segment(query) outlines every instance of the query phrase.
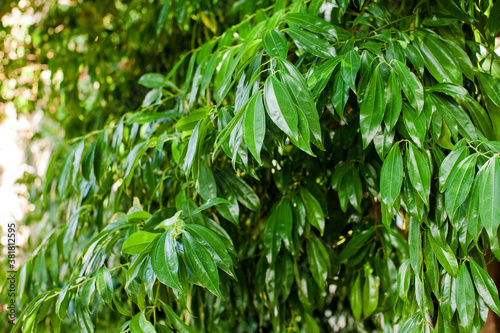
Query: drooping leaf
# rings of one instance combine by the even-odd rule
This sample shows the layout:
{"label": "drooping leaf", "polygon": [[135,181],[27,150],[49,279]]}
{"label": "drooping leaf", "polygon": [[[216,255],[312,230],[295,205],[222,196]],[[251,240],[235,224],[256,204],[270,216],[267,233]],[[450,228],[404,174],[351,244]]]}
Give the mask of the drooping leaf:
{"label": "drooping leaf", "polygon": [[151,253],[151,262],[154,272],[160,281],[162,283],[174,289],[182,290],[178,275],[179,269],[179,265],[177,253],[177,247],[172,237],[171,231],[170,230],[163,233],[153,246]]}
{"label": "drooping leaf", "polygon": [[360,127],[363,140],[363,148],[365,149],[373,139],[377,132],[384,117],[385,105],[385,93],[382,82],[382,79],[380,75],[379,66],[374,71],[372,75],[360,106]]}

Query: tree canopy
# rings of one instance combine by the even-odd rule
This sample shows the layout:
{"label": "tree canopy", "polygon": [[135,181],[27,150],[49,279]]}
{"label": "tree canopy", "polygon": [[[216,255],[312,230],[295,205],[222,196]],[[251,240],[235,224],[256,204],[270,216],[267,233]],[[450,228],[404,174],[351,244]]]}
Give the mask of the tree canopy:
{"label": "tree canopy", "polygon": [[[500,58],[493,50],[500,27],[500,2],[480,0],[398,1],[329,0],[137,1],[99,1],[28,2],[19,10],[32,13],[35,23],[26,26],[23,53],[33,57],[20,56],[14,30],[21,27],[1,20],[7,32],[0,37],[19,54],[2,63],[8,79],[17,80],[17,93],[7,93],[13,87],[1,87],[20,112],[42,108],[51,125],[64,131],[41,184],[27,176],[31,198],[37,209],[25,220],[42,232],[31,239],[29,256],[18,272],[17,303],[21,312],[13,331],[150,332],[359,332],[480,332],[490,309],[500,315],[500,299],[485,265],[500,257]],[[25,82],[17,67],[39,65]],[[29,99],[22,89],[31,90]]]}

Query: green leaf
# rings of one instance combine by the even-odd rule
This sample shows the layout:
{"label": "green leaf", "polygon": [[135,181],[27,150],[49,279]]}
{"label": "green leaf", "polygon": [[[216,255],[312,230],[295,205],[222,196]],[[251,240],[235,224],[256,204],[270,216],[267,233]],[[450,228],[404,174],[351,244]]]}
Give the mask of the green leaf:
{"label": "green leaf", "polygon": [[341,67],[342,75],[344,80],[353,91],[356,92],[356,87],[355,82],[357,73],[360,67],[360,58],[359,54],[357,50],[351,50],[343,56],[341,63]]}
{"label": "green leaf", "polygon": [[351,34],[345,30],[339,27],[334,26],[330,23],[318,17],[318,16],[305,13],[290,13],[285,16],[284,19],[290,26],[297,25],[311,32],[323,34],[336,40],[344,40],[350,38]]}
{"label": "green leaf", "polygon": [[477,154],[474,154],[461,161],[456,170],[453,179],[450,179],[450,185],[445,194],[446,212],[452,221],[455,214],[455,210],[460,207],[467,197],[472,186],[474,178],[476,161],[477,159]]}
{"label": "green leaf", "polygon": [[264,248],[266,255],[267,262],[271,265],[275,262],[281,246],[281,238],[280,233],[278,229],[279,228],[278,221],[279,217],[278,212],[278,204],[276,204],[271,208],[271,212],[266,220],[263,236],[263,242]]}
{"label": "green leaf", "polygon": [[351,168],[345,175],[342,183],[345,187],[351,204],[357,211],[361,213],[361,203],[363,191],[362,186],[361,179],[358,172],[355,168]]}
{"label": "green leaf", "polygon": [[442,242],[440,237],[433,232],[428,233],[429,241],[434,252],[436,256],[440,263],[449,274],[454,277],[458,276],[459,269],[456,257],[452,250],[448,244]]}
{"label": "green leaf", "polygon": [[473,321],[474,316],[475,294],[471,278],[465,263],[463,263],[460,268],[459,274],[458,274],[456,282],[456,295],[457,311],[460,321],[460,326],[464,328],[465,331],[470,331]]}
{"label": "green leaf", "polygon": [[176,246],[170,229],[162,234],[153,246],[151,253],[151,263],[154,271],[160,282],[174,289],[182,290],[182,287],[179,281],[178,275],[179,269],[179,265]]}
{"label": "green leaf", "polygon": [[98,271],[96,280],[96,284],[99,294],[104,301],[111,307],[112,306],[113,288],[113,284],[111,275],[108,269],[104,266]]}
{"label": "green leaf", "polygon": [[379,71],[379,67],[376,68],[372,75],[360,106],[360,127],[363,140],[363,149],[365,149],[373,139],[380,127],[380,125],[384,117],[385,105],[385,92],[383,86],[382,79]]}
{"label": "green leaf", "polygon": [[395,73],[395,71],[391,70],[388,82],[387,83],[385,91],[386,97],[386,107],[384,119],[384,122],[389,129],[392,130],[396,124],[399,118],[402,108],[402,97],[401,90],[398,79]]}
{"label": "green leaf", "polygon": [[312,276],[318,285],[321,290],[326,291],[326,281],[330,264],[330,258],[327,251],[324,246],[321,242],[319,238],[313,235],[311,240],[307,242],[307,251],[308,261]]}
{"label": "green leaf", "polygon": [[139,254],[155,240],[159,235],[158,233],[152,233],[144,231],[140,231],[131,235],[123,244],[122,248],[122,252],[128,254]]}
{"label": "green leaf", "polygon": [[131,333],[156,333],[156,331],[153,325],[147,320],[146,319],[143,312],[139,312],[141,313],[138,313],[132,318],[130,322],[129,327]]}
{"label": "green leaf", "polygon": [[500,158],[497,153],[489,160],[483,175],[483,180],[479,190],[480,195],[479,208],[480,218],[488,234],[491,241],[497,234],[497,230],[500,223]]}
{"label": "green leaf", "polygon": [[[303,113],[307,121],[308,129],[310,132],[311,141],[314,145],[323,150],[321,134],[321,129],[318,112],[311,92],[302,76],[297,71],[297,74],[292,76],[284,72],[280,73],[289,92],[292,97],[300,119],[300,113]],[[283,64],[283,60],[277,59],[280,60]],[[297,76],[301,79],[296,79]]]}
{"label": "green leaf", "polygon": [[317,56],[321,58],[334,58],[336,55],[336,51],[334,47],[325,40],[321,38],[316,35],[303,30],[298,29],[294,28],[288,28],[284,30],[296,43],[299,47],[303,49],[307,52]]}
{"label": "green leaf", "polygon": [[371,238],[374,232],[374,228],[371,227],[358,233],[354,233],[351,238],[346,244],[346,245],[339,254],[337,258],[339,262],[351,257],[357,253],[361,247],[366,246],[367,241]]}
{"label": "green leaf", "polygon": [[[123,164],[123,168],[125,169],[125,173],[123,177],[124,177],[127,188],[130,184],[134,175],[134,170],[136,167],[139,160],[148,148],[148,141],[144,141],[137,144],[130,152],[125,160]],[[97,155],[97,150],[96,153]]]}
{"label": "green leaf", "polygon": [[252,96],[245,110],[242,127],[243,129],[243,138],[248,148],[259,164],[262,164],[260,154],[266,132],[266,120],[264,107],[260,91]]}
{"label": "green leaf", "polygon": [[488,19],[488,23],[490,34],[490,36],[497,36],[498,33],[500,29],[500,3],[498,2],[493,2],[493,7],[490,9],[490,13]]}
{"label": "green leaf", "polygon": [[204,203],[196,209],[190,213],[190,216],[192,216],[202,211],[217,205],[226,204],[232,204],[227,199],[221,198],[211,198],[213,199],[209,199]]}
{"label": "green leaf", "polygon": [[219,288],[219,277],[216,263],[210,252],[201,244],[188,233],[184,232],[183,235],[183,243],[185,254],[186,263],[196,279],[205,287],[216,296],[223,299],[222,295]]}
{"label": "green leaf", "polygon": [[356,278],[352,283],[351,288],[349,294],[349,299],[353,315],[357,322],[358,321],[359,321],[361,316],[362,310],[362,303],[361,280],[361,276],[359,273]]}
{"label": "green leaf", "polygon": [[320,204],[314,196],[304,187],[300,187],[300,191],[299,193],[302,200],[306,209],[306,213],[307,219],[311,225],[320,231],[321,235],[323,235],[325,226],[325,216]]}
{"label": "green leaf", "polygon": [[374,277],[372,273],[372,268],[365,265],[365,281],[363,287],[362,299],[363,309],[363,316],[366,320],[376,309],[378,304],[379,294],[379,290],[376,282]]}
{"label": "green leaf", "polygon": [[70,301],[72,296],[72,292],[69,291],[70,287],[71,287],[72,283],[67,283],[64,287],[59,293],[58,300],[57,298],[55,310],[58,316],[62,321],[66,315],[68,307]]}
{"label": "green leaf", "polygon": [[477,291],[480,296],[486,305],[496,313],[500,315],[500,303],[498,291],[496,286],[493,280],[488,273],[482,268],[473,260],[469,260],[470,267],[473,281]]}
{"label": "green leaf", "polygon": [[187,231],[191,237],[205,248],[211,255],[218,267],[225,271],[229,275],[237,280],[233,267],[233,263],[231,257],[227,251],[225,245],[216,233],[209,229],[205,227],[199,225],[193,224],[186,224],[184,233]]}
{"label": "green leaf", "polygon": [[278,211],[277,213],[279,217],[277,227],[279,235],[283,241],[286,248],[290,250],[292,249],[292,236],[293,218],[293,214],[289,198],[284,198],[277,207]]}
{"label": "green leaf", "polygon": [[237,176],[233,173],[229,172],[221,172],[223,177],[223,182],[231,188],[239,202],[249,209],[255,211],[260,211],[261,206],[259,198],[251,186],[248,185],[244,180]]}
{"label": "green leaf", "polygon": [[397,60],[394,60],[395,68],[397,73],[404,93],[412,107],[417,111],[417,115],[420,115],[423,109],[424,101],[424,93],[422,84],[415,75],[409,69],[406,65]]}
{"label": "green leaf", "polygon": [[421,269],[423,260],[422,248],[422,244],[421,229],[420,224],[415,218],[411,217],[410,218],[408,236],[408,242],[410,259],[410,263],[413,270],[416,274],[420,274]]}
{"label": "green leaf", "polygon": [[67,156],[64,162],[63,167],[59,175],[57,187],[59,194],[64,197],[68,194],[71,188],[72,179],[72,175],[73,161],[76,151],[76,147],[70,151],[70,152]]}
{"label": "green leaf", "polygon": [[411,260],[408,259],[404,260],[399,268],[398,277],[398,294],[401,299],[406,302],[408,301],[408,292],[410,285],[411,272],[410,269],[410,261]]}
{"label": "green leaf", "polygon": [[427,207],[429,207],[429,200],[430,188],[431,174],[429,166],[427,160],[418,149],[410,141],[409,148],[406,153],[406,166],[411,183],[419,195],[419,197],[423,200]]}
{"label": "green leaf", "polygon": [[156,73],[148,73],[144,75],[139,79],[138,83],[147,88],[160,88],[164,86],[165,78],[163,75]]}
{"label": "green leaf", "polygon": [[173,310],[169,305],[163,303],[162,307],[169,321],[175,329],[176,330],[180,333],[196,333],[195,329],[194,329],[185,323]]}
{"label": "green leaf", "polygon": [[213,199],[217,197],[217,187],[213,173],[211,168],[207,167],[205,164],[201,164],[199,168],[198,175],[198,191],[202,198],[206,200]]}
{"label": "green leaf", "polygon": [[415,44],[424,58],[425,66],[429,72],[439,83],[448,82],[455,83],[462,86],[462,76],[459,65],[454,59],[453,55],[449,52],[447,47],[435,36],[430,36],[430,34],[425,35],[415,39]]}
{"label": "green leaf", "polygon": [[282,83],[277,80],[274,76],[270,76],[265,80],[264,93],[264,101],[267,112],[274,123],[287,135],[297,141],[298,139],[298,114],[291,97]]}
{"label": "green leaf", "polygon": [[453,174],[457,167],[462,161],[465,158],[469,155],[468,148],[464,146],[458,147],[448,154],[441,164],[439,172],[439,189],[442,193],[448,189]]}
{"label": "green leaf", "polygon": [[276,29],[271,29],[264,32],[262,37],[262,41],[264,49],[270,57],[275,57],[286,58],[288,50],[288,47],[286,39],[284,35]]}
{"label": "green leaf", "polygon": [[190,114],[178,120],[175,126],[178,131],[189,131],[193,130],[200,121],[201,120],[205,118],[211,109],[209,108],[201,108],[191,112]]}
{"label": "green leaf", "polygon": [[384,160],[380,174],[380,193],[382,202],[391,208],[393,207],[396,200],[400,193],[403,180],[403,161],[398,143],[395,143]]}

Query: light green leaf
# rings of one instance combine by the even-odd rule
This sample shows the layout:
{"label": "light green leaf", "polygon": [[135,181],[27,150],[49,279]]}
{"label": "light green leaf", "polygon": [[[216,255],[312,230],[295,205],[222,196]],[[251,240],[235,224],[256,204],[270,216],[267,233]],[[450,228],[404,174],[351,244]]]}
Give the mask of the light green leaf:
{"label": "light green leaf", "polygon": [[361,316],[362,310],[362,303],[361,280],[361,276],[359,273],[356,278],[352,283],[351,288],[349,294],[349,299],[351,308],[353,315],[357,322],[358,321],[359,321]]}
{"label": "light green leaf", "polygon": [[446,191],[448,188],[453,174],[457,167],[462,161],[465,158],[469,155],[468,147],[462,146],[455,149],[448,154],[441,164],[439,172],[439,190],[442,192]]}
{"label": "light green leaf", "polygon": [[140,231],[131,235],[123,244],[122,248],[122,252],[128,254],[139,254],[150,244],[161,234],[156,233],[152,233],[144,231]]}
{"label": "light green leaf", "polygon": [[363,310],[363,316],[366,320],[376,309],[378,304],[379,294],[379,290],[375,279],[372,273],[372,268],[365,265],[365,280],[363,288],[362,298]]}
{"label": "light green leaf", "polygon": [[139,312],[141,313],[138,313],[132,318],[130,322],[129,327],[131,333],[156,333],[156,331],[153,325],[147,320],[146,319],[143,312]]}

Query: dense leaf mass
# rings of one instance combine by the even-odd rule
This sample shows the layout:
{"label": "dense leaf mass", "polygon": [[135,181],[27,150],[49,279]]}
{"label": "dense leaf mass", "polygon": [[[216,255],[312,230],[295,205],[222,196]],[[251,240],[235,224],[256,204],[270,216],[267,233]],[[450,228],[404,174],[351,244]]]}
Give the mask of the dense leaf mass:
{"label": "dense leaf mass", "polygon": [[[18,275],[19,328],[27,332],[46,329],[56,332],[77,328],[83,332],[375,332],[425,332],[480,332],[489,310],[500,312],[499,294],[485,267],[488,261],[500,256],[500,57],[493,51],[500,20],[499,2],[454,0],[428,1],[301,0],[293,1],[137,1],[127,5],[120,2],[48,4],[49,14],[39,24],[50,26],[59,12],[70,18],[60,36],[39,30],[45,54],[70,38],[83,47],[83,53],[63,51],[49,63],[55,74],[60,69],[65,79],[52,91],[63,106],[55,117],[65,118],[66,140],[49,165],[43,190],[32,185],[43,222],[52,230],[28,258]],[[87,70],[98,92],[79,91],[78,75]],[[129,89],[141,95],[141,102],[126,102]],[[115,46],[103,45],[103,29],[108,29]],[[106,66],[126,53],[129,60],[107,70]],[[105,27],[87,25],[85,16],[105,22]],[[108,4],[117,11],[100,12]]]}

